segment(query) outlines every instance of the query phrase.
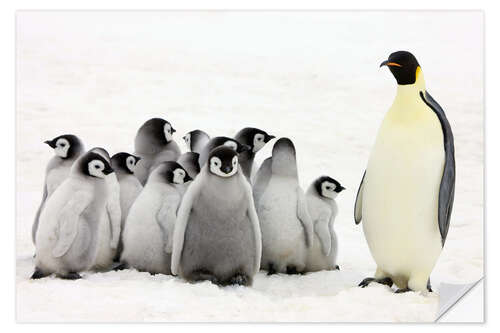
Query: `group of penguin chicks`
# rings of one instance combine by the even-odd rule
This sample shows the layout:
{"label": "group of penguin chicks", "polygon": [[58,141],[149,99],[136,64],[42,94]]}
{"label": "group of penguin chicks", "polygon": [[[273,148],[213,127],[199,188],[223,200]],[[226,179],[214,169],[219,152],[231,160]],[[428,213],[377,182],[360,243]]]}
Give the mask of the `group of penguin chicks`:
{"label": "group of penguin chicks", "polygon": [[280,138],[275,142],[271,157],[265,160],[255,174],[254,156],[262,147],[275,137],[255,128],[244,128],[233,137],[212,137],[200,130],[191,131],[183,137],[189,151],[182,154],[173,137],[175,130],[167,120],[154,118],[145,122],[136,133],[134,154],[120,152],[111,157],[105,149],[96,147],[86,152],[82,142],[76,135],[62,135],[46,142],[56,153],[47,166],[42,202],[34,220],[32,235],[36,248],[34,280],[53,274],[64,279],[78,279],[80,272],[88,270],[98,271],[131,268],[146,272],[178,275],[189,281],[209,280],[218,285],[251,285],[255,274],[261,269],[274,273],[290,274],[336,269],[337,243],[333,225],[337,212],[335,198],[344,188],[337,180],[326,176],[316,178],[305,194],[299,185],[295,147],[289,138]]}

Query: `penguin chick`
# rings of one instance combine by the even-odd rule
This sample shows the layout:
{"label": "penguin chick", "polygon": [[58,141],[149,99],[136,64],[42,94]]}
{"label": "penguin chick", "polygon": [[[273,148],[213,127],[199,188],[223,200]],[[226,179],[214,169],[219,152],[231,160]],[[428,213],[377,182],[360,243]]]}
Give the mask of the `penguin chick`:
{"label": "penguin chick", "polygon": [[185,169],[176,162],[163,162],[153,170],[146,185],[133,204],[128,215],[123,235],[123,251],[120,261],[129,267],[133,267],[140,271],[146,271],[152,274],[160,273],[165,274],[171,274],[171,267],[172,239],[176,215],[182,196],[177,186],[192,180]]}
{"label": "penguin chick", "polygon": [[305,195],[299,184],[297,168],[295,148],[291,140],[287,138],[280,138],[273,147],[270,179],[257,205],[257,211],[262,231],[262,255],[261,268],[267,270],[271,274],[277,272],[293,274],[303,272],[306,265],[307,251],[313,242],[313,225],[307,209],[307,204]]}
{"label": "penguin chick", "polygon": [[137,163],[141,158],[125,152],[121,152],[112,156],[111,160],[111,164],[115,172],[119,184],[120,192],[119,196],[120,198],[121,220],[121,229],[120,238],[114,261],[119,261],[120,256],[123,249],[123,241],[122,241],[125,222],[130,208],[144,187],[134,175],[134,171]]}
{"label": "penguin chick", "polygon": [[193,152],[186,152],[179,157],[177,161],[188,173],[191,178],[195,179],[197,175],[198,175],[200,171],[199,158],[200,154]]}
{"label": "penguin chick", "polygon": [[275,136],[267,134],[265,131],[255,128],[247,127],[239,131],[235,136],[235,140],[250,147],[250,150],[244,151],[239,154],[239,162],[245,176],[249,181],[251,175],[254,162],[255,155],[259,150],[263,148],[266,143],[275,138]]}
{"label": "penguin chick", "polygon": [[197,129],[187,133],[183,138],[189,151],[194,152],[200,154],[205,145],[207,144],[210,139],[210,136],[205,132],[201,130]]}
{"label": "penguin chick", "polygon": [[212,150],[220,146],[226,146],[231,148],[238,153],[242,153],[251,149],[250,146],[243,144],[236,140],[228,137],[221,136],[215,137],[209,140],[209,142],[205,145],[200,154],[199,163],[202,168],[207,161],[210,153]]}
{"label": "penguin chick", "polygon": [[[120,195],[120,186],[118,182],[116,172],[113,173],[105,177],[105,181],[107,188],[106,208],[101,217],[101,222],[99,223],[98,230],[97,249],[94,263],[91,268],[92,270],[99,271],[104,271],[110,268],[116,255],[121,232],[121,218]],[[104,148],[96,147],[89,151],[91,152],[98,153],[111,165],[111,159],[109,154]]]}
{"label": "penguin chick", "polygon": [[79,272],[89,269],[94,261],[97,248],[98,226],[105,211],[107,195],[107,187],[104,178],[114,171],[105,158],[96,152],[87,152],[75,161],[68,177],[54,192],[47,200],[44,208],[40,216],[40,223],[36,238],[36,264],[35,271],[31,278],[35,279],[44,277],[54,273],[59,277],[66,279],[76,279],[80,278]]}
{"label": "penguin chick", "polygon": [[309,249],[306,264],[306,271],[313,272],[323,270],[333,270],[337,268],[336,262],[338,251],[338,244],[336,235],[333,226],[338,210],[335,200],[338,194],[345,189],[339,182],[334,179],[327,176],[321,176],[314,181],[310,186],[306,194],[307,199],[308,211],[311,217],[314,227],[314,239],[313,244]]}
{"label": "penguin chick", "polygon": [[69,174],[73,164],[84,151],[84,146],[81,140],[77,136],[70,134],[65,134],[44,142],[46,144],[53,148],[55,154],[49,162],[45,171],[45,178],[43,190],[42,200],[36,213],[32,228],[32,240],[35,245],[36,235],[38,227],[40,214],[44,206],[46,200],[67,177]]}
{"label": "penguin chick", "polygon": [[206,165],[186,191],[179,209],[175,226],[172,259],[172,273],[180,276],[189,281],[209,280],[215,284],[224,285],[236,284],[241,285],[252,285],[254,275],[259,271],[261,252],[261,236],[259,223],[254,206],[250,185],[239,168],[237,153],[232,148],[225,146],[220,146],[211,151]]}
{"label": "penguin chick", "polygon": [[159,163],[166,161],[176,161],[181,152],[177,144],[173,139],[173,135],[176,131],[168,121],[160,118],[152,118],[145,122],[138,130],[135,140],[135,151],[134,155],[141,157],[141,159],[137,164],[134,173],[143,186],[145,184],[150,173]]}
{"label": "penguin chick", "polygon": [[255,176],[255,180],[253,186],[253,196],[255,205],[257,206],[261,197],[265,190],[268,184],[272,174],[271,170],[272,162],[272,157],[270,157],[264,160]]}

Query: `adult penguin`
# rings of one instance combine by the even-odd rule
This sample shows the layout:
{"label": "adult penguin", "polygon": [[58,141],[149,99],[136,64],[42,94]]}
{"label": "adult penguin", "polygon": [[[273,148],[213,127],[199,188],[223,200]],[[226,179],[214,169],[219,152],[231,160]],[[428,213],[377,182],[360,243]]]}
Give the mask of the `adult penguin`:
{"label": "adult penguin", "polygon": [[396,284],[399,292],[411,291],[431,292],[429,277],[444,245],[448,231],[454,196],[455,176],[454,143],[452,130],[443,110],[426,90],[423,72],[417,60],[410,52],[399,51],[391,54],[380,66],[387,66],[395,78],[398,84],[396,97],[385,117],[380,128],[358,191],[355,206],[355,221],[357,225],[363,219],[363,230],[372,255],[377,264],[376,277],[364,279],[360,284],[363,288],[373,281],[389,285]]}

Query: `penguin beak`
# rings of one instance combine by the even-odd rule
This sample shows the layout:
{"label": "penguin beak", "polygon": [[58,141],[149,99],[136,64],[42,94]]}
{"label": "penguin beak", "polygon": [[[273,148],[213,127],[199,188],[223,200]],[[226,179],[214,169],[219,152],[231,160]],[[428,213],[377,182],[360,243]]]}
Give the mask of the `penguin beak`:
{"label": "penguin beak", "polygon": [[55,148],[55,144],[54,146],[53,141],[49,140],[43,142],[48,145],[52,148]]}
{"label": "penguin beak", "polygon": [[403,66],[399,64],[394,62],[390,62],[389,60],[387,60],[383,61],[380,65],[379,68],[383,66],[394,67],[401,67]]}
{"label": "penguin beak", "polygon": [[222,171],[227,174],[229,174],[232,170],[233,169],[232,166],[225,166]]}
{"label": "penguin beak", "polygon": [[176,132],[177,131],[173,128],[171,128],[171,130],[172,134]]}
{"label": "penguin beak", "polygon": [[114,170],[109,166],[107,166],[103,171],[104,175],[108,175],[114,172]]}
{"label": "penguin beak", "polygon": [[239,153],[249,151],[252,149],[249,145],[242,144],[240,150],[239,148]]}
{"label": "penguin beak", "polygon": [[191,178],[187,173],[184,180],[185,183],[193,180],[192,176]]}
{"label": "penguin beak", "polygon": [[266,138],[265,143],[266,141],[266,143],[275,138],[275,136],[273,135],[267,135]]}
{"label": "penguin beak", "polygon": [[136,160],[136,165],[142,158],[138,156],[134,156]]}
{"label": "penguin beak", "polygon": [[346,187],[341,186],[340,185],[339,192],[339,193],[347,188],[344,188]]}

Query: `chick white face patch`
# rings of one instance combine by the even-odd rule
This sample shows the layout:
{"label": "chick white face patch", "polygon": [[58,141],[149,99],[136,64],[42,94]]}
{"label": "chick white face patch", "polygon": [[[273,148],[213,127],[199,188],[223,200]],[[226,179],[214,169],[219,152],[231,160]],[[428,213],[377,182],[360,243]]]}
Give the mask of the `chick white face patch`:
{"label": "chick white face patch", "polygon": [[217,157],[215,156],[210,159],[210,172],[218,176],[223,177],[225,178],[230,177],[237,173],[238,169],[238,160],[237,156],[234,156],[231,163],[232,167],[231,172],[227,173],[222,170],[221,171],[222,164],[221,160]]}
{"label": "chick white face patch", "polygon": [[105,178],[106,176],[103,172],[103,171],[105,168],[105,166],[103,162],[99,160],[93,160],[88,163],[88,168],[89,174],[98,178]]}
{"label": "chick white face patch", "polygon": [[167,142],[169,142],[171,141],[173,137],[172,136],[172,127],[169,123],[165,123],[164,128],[165,137]]}
{"label": "chick white face patch", "polygon": [[225,142],[224,145],[225,146],[232,148],[236,152],[238,147],[236,142],[228,140],[228,141]]}
{"label": "chick white face patch", "polygon": [[62,158],[66,158],[70,147],[69,141],[64,138],[59,138],[56,143],[56,147],[54,148],[55,152],[56,155]]}
{"label": "chick white face patch", "polygon": [[136,159],[132,156],[128,156],[126,160],[126,164],[129,171],[133,173],[135,171],[136,165]]}
{"label": "chick white face patch", "polygon": [[264,134],[259,133],[255,135],[253,141],[253,153],[255,153],[262,149],[266,143]]}
{"label": "chick white face patch", "polygon": [[336,185],[330,182],[326,181],[321,184],[321,195],[328,198],[333,199],[334,199],[337,197],[338,193],[336,191],[335,193]]}
{"label": "chick white face patch", "polygon": [[183,137],[183,138],[185,142],[188,149],[191,150],[191,134],[189,133],[187,134]]}
{"label": "chick white face patch", "polygon": [[184,170],[180,169],[175,169],[173,172],[173,183],[178,184],[183,184],[186,174]]}

